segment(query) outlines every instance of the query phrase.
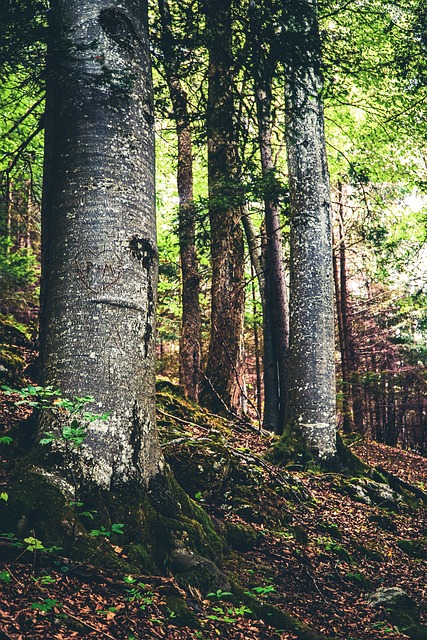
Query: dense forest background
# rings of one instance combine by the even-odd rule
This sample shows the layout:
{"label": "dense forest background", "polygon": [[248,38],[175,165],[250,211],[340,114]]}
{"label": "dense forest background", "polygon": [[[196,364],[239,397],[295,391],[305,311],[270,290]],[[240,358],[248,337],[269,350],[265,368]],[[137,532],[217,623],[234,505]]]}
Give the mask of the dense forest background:
{"label": "dense forest background", "polygon": [[[426,32],[424,3],[406,1],[401,3],[375,1],[352,3],[322,2],[318,10],[323,60],[325,125],[333,207],[336,356],[339,426],[347,433],[362,433],[384,443],[427,451],[426,379],[427,337],[426,292],[426,123]],[[215,392],[226,409],[263,421],[266,331],[264,277],[273,269],[268,262],[268,206],[275,210],[286,278],[289,256],[289,192],[285,145],[284,65],[288,45],[276,2],[223,3],[215,16],[192,2],[175,3],[162,0],[150,10],[156,117],[157,210],[160,265],[157,337],[158,373],[178,381],[189,397],[207,396],[206,379],[213,380],[209,352],[214,297],[219,293],[212,286],[212,238],[221,231],[211,229],[212,195],[208,194],[208,147],[220,129],[233,153],[222,163],[227,179],[213,203],[230,221],[235,210],[245,223],[242,282],[229,285],[244,292],[244,325],[233,390]],[[36,340],[37,330],[45,76],[46,12],[44,2],[5,3],[2,12],[0,119],[1,132],[0,275],[1,281],[0,310],[4,318],[21,325]],[[1,360],[5,378],[17,362],[8,347],[2,347]],[[215,64],[226,86],[212,90]],[[222,368],[226,368],[232,346],[224,345]],[[215,100],[225,100],[225,109],[215,109]],[[235,255],[242,236],[230,250]],[[214,406],[217,398],[204,398]]]}

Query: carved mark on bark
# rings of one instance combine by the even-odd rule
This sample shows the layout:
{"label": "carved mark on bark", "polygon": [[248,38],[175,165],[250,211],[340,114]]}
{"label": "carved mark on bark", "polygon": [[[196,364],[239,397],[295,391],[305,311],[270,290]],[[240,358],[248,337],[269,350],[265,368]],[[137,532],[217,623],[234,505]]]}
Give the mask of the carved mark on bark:
{"label": "carved mark on bark", "polygon": [[75,259],[77,274],[78,278],[82,281],[86,288],[95,293],[100,293],[105,291],[119,281],[121,276],[120,261],[119,257],[113,252],[106,250],[97,253],[89,250],[84,253],[81,252],[76,255]]}
{"label": "carved mark on bark", "polygon": [[114,8],[108,8],[101,11],[99,17],[99,22],[103,30],[109,38],[115,42],[119,47],[127,52],[130,56],[134,56],[135,43],[140,41],[130,18],[121,11]]}

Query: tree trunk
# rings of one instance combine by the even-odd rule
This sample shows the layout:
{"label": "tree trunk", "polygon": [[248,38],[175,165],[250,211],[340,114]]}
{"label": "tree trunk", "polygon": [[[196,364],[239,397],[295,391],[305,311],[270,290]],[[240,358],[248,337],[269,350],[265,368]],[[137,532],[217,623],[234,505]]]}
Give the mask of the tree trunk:
{"label": "tree trunk", "polygon": [[232,58],[231,0],[205,0],[202,4],[206,19],[206,30],[209,52],[209,77],[207,119],[208,155],[209,208],[211,234],[212,285],[211,332],[206,371],[200,398],[203,404],[218,413],[242,413],[241,395],[242,342],[244,310],[244,250],[241,220],[242,216],[242,207],[239,196],[240,190],[236,137],[233,119],[234,108]]}
{"label": "tree trunk", "polygon": [[289,423],[301,429],[311,450],[321,459],[332,459],[336,454],[336,395],[335,380],[331,213],[329,183],[325,146],[323,108],[321,99],[322,83],[320,67],[320,40],[318,31],[316,2],[310,0],[303,0],[285,5],[288,45],[286,53],[286,138],[290,187],[291,230],[290,309]]}
{"label": "tree trunk", "polygon": [[101,488],[109,489],[135,483],[144,486],[159,472],[161,460],[156,428],[154,355],[157,266],[154,202],[153,108],[146,16],[139,1],[116,2],[111,0],[56,0],[51,11],[52,46],[50,51],[47,102],[45,175],[42,226],[43,273],[41,305],[41,350],[45,384],[60,388],[65,397],[92,395],[95,399],[94,412],[112,412],[107,423],[96,421],[90,425],[88,436],[79,450],[79,474]]}
{"label": "tree trunk", "polygon": [[159,0],[162,31],[162,47],[164,56],[163,65],[169,89],[178,139],[178,158],[177,181],[179,197],[179,236],[182,282],[182,321],[179,360],[179,377],[181,389],[185,396],[197,401],[199,393],[201,349],[201,316],[199,296],[200,291],[200,278],[195,243],[196,234],[195,223],[195,212],[193,198],[193,155],[191,126],[188,108],[188,100],[180,78],[180,52],[174,37],[168,2],[164,0]]}
{"label": "tree trunk", "polygon": [[271,84],[277,69],[278,60],[276,43],[268,31],[272,16],[277,11],[269,2],[261,3],[256,0],[249,0],[249,22],[250,26],[248,38],[250,64],[253,78],[257,114],[258,136],[260,150],[262,174],[264,182],[265,240],[263,246],[264,280],[264,411],[263,421],[264,428],[280,433],[283,428],[287,397],[288,347],[288,303],[283,261],[282,238],[277,196],[274,192],[275,179],[274,166],[271,145],[272,117],[272,99]]}
{"label": "tree trunk", "polygon": [[[267,191],[264,197],[266,240],[264,256],[266,285],[265,292],[265,299],[266,311],[271,317],[269,324],[273,329],[275,362],[274,371],[277,382],[274,386],[265,381],[265,398],[264,427],[280,434],[283,430],[286,410],[288,391],[288,359],[289,337],[288,304],[282,242],[283,244],[278,204]],[[270,87],[266,85],[262,86],[261,75],[257,75],[255,88],[258,120],[258,126],[262,173],[267,186],[269,180],[274,180],[274,165],[271,146],[271,103],[272,99]],[[270,379],[272,372],[265,377]]]}

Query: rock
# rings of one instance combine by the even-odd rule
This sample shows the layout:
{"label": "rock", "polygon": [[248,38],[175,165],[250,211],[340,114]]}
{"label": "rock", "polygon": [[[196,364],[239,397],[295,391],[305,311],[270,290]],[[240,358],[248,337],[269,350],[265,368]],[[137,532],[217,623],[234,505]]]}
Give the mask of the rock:
{"label": "rock", "polygon": [[399,587],[381,587],[370,596],[368,600],[369,605],[376,609],[380,607],[384,609],[388,619],[401,631],[412,640],[427,640],[427,626],[420,624],[418,608],[417,604]]}
{"label": "rock", "polygon": [[210,591],[215,591],[219,589],[225,591],[229,591],[231,587],[230,583],[226,575],[219,569],[215,563],[208,559],[203,557],[196,553],[184,548],[180,548],[173,551],[170,556],[170,564],[171,570],[179,584],[190,585],[197,588],[201,591],[202,595],[206,595]]}
{"label": "rock", "polygon": [[232,470],[233,463],[231,455],[227,448],[219,443],[212,442],[204,443],[197,443],[185,444],[165,450],[165,459],[172,468],[175,477],[184,490],[193,498],[199,494],[205,499],[210,499],[222,495],[225,484],[229,477]]}
{"label": "rock", "polygon": [[402,502],[402,497],[387,484],[374,481],[367,478],[355,478],[345,482],[345,486],[348,492],[353,498],[366,504],[390,509],[397,510]]}
{"label": "rock", "polygon": [[245,552],[254,548],[258,539],[258,535],[254,528],[250,526],[228,522],[226,524],[226,539],[229,545],[235,550]]}
{"label": "rock", "polygon": [[25,363],[22,357],[11,348],[0,345],[0,380],[9,384],[19,384],[21,381]]}
{"label": "rock", "polygon": [[30,341],[26,334],[18,327],[9,320],[2,317],[0,319],[0,343],[7,345],[14,345],[24,347],[30,347]]}
{"label": "rock", "polygon": [[368,604],[375,609],[382,607],[389,609],[403,608],[411,611],[412,615],[417,609],[417,604],[410,598],[406,592],[399,587],[381,587],[369,596],[368,600]]}

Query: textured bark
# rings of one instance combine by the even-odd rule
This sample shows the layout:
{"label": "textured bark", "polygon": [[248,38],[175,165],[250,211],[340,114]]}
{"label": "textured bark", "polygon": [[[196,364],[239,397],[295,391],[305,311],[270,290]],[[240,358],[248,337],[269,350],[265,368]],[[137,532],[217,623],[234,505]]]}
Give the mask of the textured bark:
{"label": "textured bark", "polygon": [[223,413],[229,409],[235,413],[241,413],[241,396],[242,341],[244,308],[244,252],[241,220],[242,208],[239,202],[239,183],[236,136],[233,119],[234,109],[231,35],[231,0],[205,0],[202,4],[206,19],[206,32],[209,51],[209,79],[207,120],[208,154],[209,208],[211,232],[212,284],[211,333],[205,377],[200,398],[202,403],[213,411]]}
{"label": "textured bark", "polygon": [[163,65],[171,99],[178,140],[178,158],[177,181],[179,197],[179,236],[182,282],[182,321],[179,360],[179,377],[181,389],[185,396],[197,401],[199,393],[201,349],[201,316],[199,296],[200,292],[200,276],[195,244],[196,235],[195,212],[193,197],[193,160],[192,135],[187,96],[181,82],[180,55],[179,48],[174,38],[168,2],[164,0],[159,0],[162,31],[162,47],[164,56]]}
{"label": "textured bark", "polygon": [[315,1],[302,0],[286,5],[287,36],[289,45],[286,58],[286,138],[290,187],[291,228],[290,323],[289,422],[301,429],[310,448],[320,459],[330,459],[336,455],[336,397],[335,380],[331,211],[321,95],[320,46]]}
{"label": "textured bark", "polygon": [[96,399],[92,411],[111,412],[108,422],[94,422],[79,453],[80,471],[84,478],[106,489],[132,482],[146,484],[159,470],[160,458],[155,415],[154,343],[157,270],[154,199],[153,108],[145,4],[137,0],[57,0],[52,3],[48,79],[44,197],[42,220],[43,267],[41,318],[41,342],[44,382],[60,388],[65,397],[90,394]]}

